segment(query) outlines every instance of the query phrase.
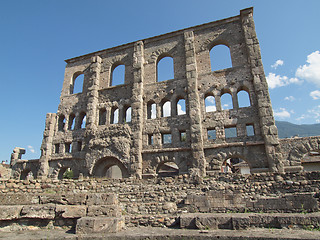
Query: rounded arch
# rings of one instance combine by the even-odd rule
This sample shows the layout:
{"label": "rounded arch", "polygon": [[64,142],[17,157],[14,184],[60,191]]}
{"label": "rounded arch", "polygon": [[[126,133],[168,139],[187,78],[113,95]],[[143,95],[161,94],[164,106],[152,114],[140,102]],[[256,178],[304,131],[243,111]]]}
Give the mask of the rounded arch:
{"label": "rounded arch", "polygon": [[74,113],[72,113],[69,115],[68,124],[68,130],[73,130],[75,126],[75,117],[76,117]]}
{"label": "rounded arch", "polygon": [[115,179],[120,178],[125,178],[129,177],[129,173],[127,169],[123,163],[116,158],[114,157],[104,157],[97,161],[94,165],[92,171],[92,176],[99,177],[106,177]]}
{"label": "rounded arch", "polygon": [[110,76],[110,84],[108,85],[113,86],[120,85],[125,83],[125,65],[122,61],[118,61],[114,63],[113,63],[111,67]]}
{"label": "rounded arch", "polygon": [[156,110],[156,105],[155,101],[151,100],[147,103],[147,119],[155,119],[157,117]]}
{"label": "rounded arch", "polygon": [[161,117],[167,117],[171,116],[171,101],[165,98],[165,100],[164,98],[161,102]]}
{"label": "rounded arch", "polygon": [[156,63],[156,75],[157,82],[159,82],[167,80],[174,79],[174,58],[168,53],[162,53],[162,54],[158,56]]}
{"label": "rounded arch", "polygon": [[[68,178],[73,178],[73,172],[71,168],[69,167],[61,167],[59,170],[57,178],[61,180],[61,179]],[[66,175],[67,171],[71,171],[70,172],[72,171],[72,176],[70,175],[66,176],[65,173]]]}
{"label": "rounded arch", "polygon": [[244,107],[248,107],[252,105],[251,102],[250,94],[249,93],[249,89],[247,87],[243,86],[239,87],[241,88],[238,88],[237,92],[237,96],[239,108]]}
{"label": "rounded arch", "polygon": [[231,89],[222,89],[221,92],[220,100],[221,104],[221,109],[225,110],[230,109],[234,108],[233,107],[232,94],[230,90]]}
{"label": "rounded arch", "polygon": [[176,99],[176,115],[185,115],[186,113],[186,101],[184,97],[182,96],[178,96]]}
{"label": "rounded arch", "polygon": [[82,93],[81,92],[83,91],[84,79],[84,73],[82,71],[78,71],[74,73],[72,77],[72,80],[70,88],[70,94]]}
{"label": "rounded arch", "polygon": [[218,41],[220,42],[215,42],[209,45],[209,51],[211,66],[211,71],[215,71],[224,69],[231,68],[232,66],[232,62],[230,48],[228,43],[224,41]]}
{"label": "rounded arch", "polygon": [[124,108],[124,112],[123,110],[124,118],[123,116],[124,123],[128,123],[131,122],[132,116],[132,107],[128,105],[127,104]]}
{"label": "rounded arch", "polygon": [[36,176],[32,171],[32,170],[28,168],[23,170],[22,170],[20,174],[20,180],[25,180],[29,177],[36,178]]}
{"label": "rounded arch", "polygon": [[119,108],[117,106],[113,106],[115,107],[112,107],[110,117],[110,122],[111,124],[115,124],[119,123]]}
{"label": "rounded arch", "polygon": [[212,112],[216,111],[216,102],[215,98],[213,94],[209,92],[204,95],[205,96],[204,101],[205,108],[205,112]]}
{"label": "rounded arch", "polygon": [[289,152],[288,157],[289,165],[292,166],[299,165],[301,164],[301,160],[305,154],[315,151],[319,151],[320,147],[319,143],[320,139],[316,140],[317,139],[310,139],[310,141],[300,143],[294,147],[291,147],[291,151]]}
{"label": "rounded arch", "polygon": [[64,127],[66,122],[65,116],[64,114],[60,114],[58,120],[58,131],[64,131]]}
{"label": "rounded arch", "polygon": [[76,129],[81,129],[86,127],[86,114],[83,110],[78,116],[78,120],[77,124]]}

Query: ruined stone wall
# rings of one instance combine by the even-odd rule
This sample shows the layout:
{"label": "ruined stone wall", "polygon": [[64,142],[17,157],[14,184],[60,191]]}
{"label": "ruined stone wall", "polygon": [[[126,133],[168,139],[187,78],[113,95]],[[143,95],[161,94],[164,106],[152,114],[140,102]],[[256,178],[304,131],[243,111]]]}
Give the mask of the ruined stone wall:
{"label": "ruined stone wall", "polygon": [[[57,113],[47,114],[46,125],[41,149],[42,153],[39,163],[37,178],[60,178],[67,169],[72,169],[75,176],[105,176],[111,167],[117,166],[122,177],[133,176],[137,178],[156,176],[163,165],[167,162],[175,163],[179,169],[179,174],[188,173],[196,177],[204,177],[207,172],[219,170],[224,161],[231,158],[240,158],[247,162],[252,172],[283,172],[282,156],[280,151],[277,130],[274,123],[268,89],[261,60],[259,44],[255,33],[252,8],[240,10],[240,15],[218,21],[197,26],[123,45],[67,60],[63,85]],[[229,52],[232,64],[230,68],[212,71],[211,66],[210,51],[219,45],[226,46]],[[165,57],[173,60],[173,79],[158,80],[159,69],[158,65]],[[114,71],[120,66],[124,67],[124,82],[115,86]],[[206,111],[205,98],[212,95],[215,102],[215,111]],[[245,92],[250,104],[244,107],[239,105],[239,92]],[[82,92],[76,93],[74,89],[80,75],[84,77]],[[232,107],[225,109],[221,99],[227,95],[231,98]],[[185,112],[179,113],[178,100],[185,100]],[[168,102],[171,110],[167,116],[164,112]],[[229,129],[236,131],[234,136],[226,136]],[[253,127],[254,134],[249,134],[246,127]],[[18,163],[17,168],[20,172],[25,170]],[[209,136],[209,131],[214,132],[214,137]],[[169,142],[164,141],[166,137],[171,138]]]}
{"label": "ruined stone wall", "polygon": [[308,153],[315,152],[319,152],[320,147],[319,149],[320,138],[319,136],[316,136],[312,137],[294,138],[282,139],[280,140],[281,152],[283,156],[283,161],[286,171],[302,171],[301,162]]}
{"label": "ruined stone wall", "polygon": [[[85,216],[86,208],[90,207],[89,201],[98,203],[89,210],[101,213],[113,210],[103,205],[110,204],[101,200],[101,194],[109,193],[116,193],[119,202],[122,214],[126,219],[127,226],[148,225],[159,226],[170,223],[181,214],[197,212],[272,212],[311,212],[318,211],[319,199],[319,185],[320,173],[314,172],[312,173],[289,173],[281,175],[269,174],[255,174],[247,177],[231,174],[214,174],[204,179],[203,183],[197,185],[190,183],[191,179],[187,175],[183,175],[173,178],[168,178],[144,180],[124,179],[119,180],[101,179],[73,180],[26,180],[22,181],[13,179],[6,181],[0,181],[0,204],[3,210],[7,209],[6,206],[15,205],[14,209],[20,209],[24,207],[29,216],[21,216],[15,219],[21,218],[25,219],[32,214],[45,216],[49,215],[52,220],[56,217],[61,220],[61,215],[64,211],[65,219],[73,219]],[[4,218],[0,213],[0,220]],[[4,214],[10,210],[1,212]]]}

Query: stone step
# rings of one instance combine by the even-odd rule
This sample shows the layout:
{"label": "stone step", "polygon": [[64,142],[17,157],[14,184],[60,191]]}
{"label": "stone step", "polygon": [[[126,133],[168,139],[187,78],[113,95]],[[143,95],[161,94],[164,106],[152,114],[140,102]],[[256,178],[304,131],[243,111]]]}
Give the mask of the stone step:
{"label": "stone step", "polygon": [[247,213],[202,213],[194,213],[184,214],[180,216],[180,228],[199,229],[231,229],[236,230],[243,229],[247,229],[251,227],[268,228],[302,228],[309,227],[320,228],[320,212],[315,213],[276,213],[272,214]]}
{"label": "stone step", "polygon": [[44,220],[61,219],[72,219],[89,216],[90,217],[100,216],[115,217],[122,217],[122,211],[119,205],[93,205],[89,206],[83,205],[67,205],[45,204],[36,204],[34,205],[6,205],[0,206],[0,221],[10,220],[27,219],[40,219]]}
{"label": "stone step", "polygon": [[54,193],[50,194],[40,193],[37,194],[33,193],[0,193],[0,205],[25,205],[44,204],[48,204],[53,203],[51,204],[72,205],[109,205],[118,204],[118,200],[116,194],[110,193]]}
{"label": "stone step", "polygon": [[81,234],[100,233],[115,233],[120,231],[124,228],[125,224],[125,221],[123,217],[83,217],[77,220],[76,229],[76,234]]}

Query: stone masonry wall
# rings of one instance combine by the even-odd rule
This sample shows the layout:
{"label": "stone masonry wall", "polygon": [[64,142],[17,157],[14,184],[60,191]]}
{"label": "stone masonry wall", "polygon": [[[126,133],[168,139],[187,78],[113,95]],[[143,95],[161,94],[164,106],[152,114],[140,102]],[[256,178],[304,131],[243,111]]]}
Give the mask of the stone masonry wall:
{"label": "stone masonry wall", "polygon": [[[204,177],[209,171],[217,171],[225,161],[231,158],[240,158],[247,162],[252,172],[283,172],[282,156],[280,150],[277,131],[274,121],[268,90],[261,59],[259,43],[255,31],[252,8],[241,10],[239,15],[122,45],[66,60],[65,75],[57,113],[47,114],[46,122],[41,149],[42,154],[35,168],[18,160],[12,162],[15,176],[23,180],[30,170],[36,178],[61,178],[67,169],[71,169],[76,176],[102,177],[110,174],[109,168],[118,167],[120,177],[134,177],[138,179],[156,176],[163,165],[168,162],[177,164],[179,174],[189,174],[196,179]],[[220,45],[225,48],[232,64],[223,69],[211,69],[211,63],[220,60],[210,56],[210,52]],[[159,63],[165,58],[171,59],[173,71],[171,79],[159,79]],[[123,82],[115,84],[113,72],[120,66],[124,68]],[[208,96],[213,97],[214,109],[208,111],[205,103]],[[76,93],[74,87],[81,75],[83,78],[82,91]],[[240,105],[239,94],[245,94],[248,104]],[[179,100],[184,101],[183,113],[179,112]],[[228,109],[224,103],[224,97],[229,98]],[[228,131],[236,133],[229,136]],[[252,134],[246,129],[252,129]]]}
{"label": "stone masonry wall", "polygon": [[320,172],[309,173],[277,175],[269,174],[257,174],[246,177],[239,175],[215,174],[204,179],[203,183],[196,185],[189,182],[190,178],[185,175],[174,178],[166,178],[154,180],[141,180],[125,179],[119,180],[97,179],[73,180],[27,180],[21,181],[12,179],[0,182],[0,205],[16,204],[21,205],[40,204],[45,198],[47,202],[56,203],[61,202],[65,205],[78,205],[72,199],[85,195],[90,196],[99,193],[116,193],[118,197],[122,213],[128,226],[147,225],[159,226],[172,224],[179,214],[198,212],[307,212],[318,211],[319,187]]}

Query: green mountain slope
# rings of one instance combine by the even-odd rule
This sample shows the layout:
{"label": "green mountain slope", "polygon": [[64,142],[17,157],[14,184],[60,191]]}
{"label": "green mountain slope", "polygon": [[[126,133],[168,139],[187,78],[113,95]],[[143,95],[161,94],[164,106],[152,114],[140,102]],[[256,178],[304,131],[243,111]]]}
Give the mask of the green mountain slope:
{"label": "green mountain slope", "polygon": [[276,125],[278,129],[279,138],[287,138],[295,136],[303,137],[312,136],[316,136],[320,135],[320,124],[304,124],[300,125],[294,124],[284,121],[275,121]]}

